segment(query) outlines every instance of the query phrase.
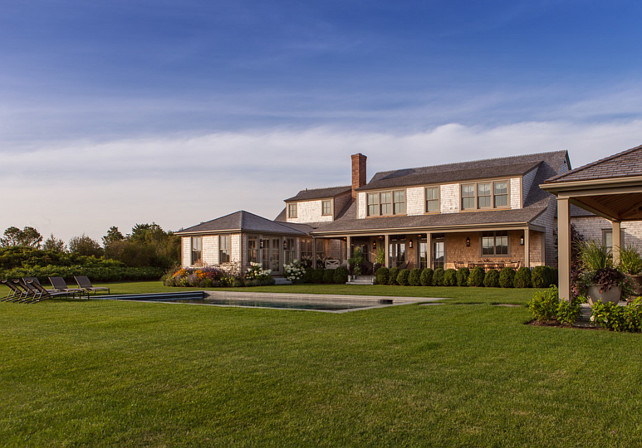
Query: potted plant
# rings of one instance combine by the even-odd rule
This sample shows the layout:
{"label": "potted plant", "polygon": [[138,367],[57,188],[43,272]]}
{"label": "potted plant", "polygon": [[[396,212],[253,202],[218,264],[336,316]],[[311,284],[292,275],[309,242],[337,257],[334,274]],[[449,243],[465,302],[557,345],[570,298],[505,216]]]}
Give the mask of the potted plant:
{"label": "potted plant", "polygon": [[622,286],[625,282],[626,278],[622,272],[613,267],[612,257],[610,252],[605,246],[594,241],[581,242],[579,246],[579,257],[584,270],[580,277],[580,281],[591,305],[597,301],[619,303],[622,293]]}
{"label": "potted plant", "polygon": [[642,257],[638,251],[634,246],[630,245],[620,250],[620,266],[623,272],[629,275],[633,279],[635,291],[635,294],[642,295]]}

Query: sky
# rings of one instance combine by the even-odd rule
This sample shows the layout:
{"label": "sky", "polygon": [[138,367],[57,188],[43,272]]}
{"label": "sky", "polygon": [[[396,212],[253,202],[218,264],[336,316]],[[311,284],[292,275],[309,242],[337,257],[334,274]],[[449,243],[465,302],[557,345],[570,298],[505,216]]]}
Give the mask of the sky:
{"label": "sky", "polygon": [[642,26],[642,1],[461,1],[295,0],[291,1],[99,0],[0,0],[0,190],[4,205],[0,210],[0,233],[10,226],[35,226],[45,237],[52,233],[65,241],[84,233],[98,240],[114,225],[127,234],[135,223],[155,222],[168,230],[177,230],[242,209],[273,219],[284,207],[283,200],[302,189],[350,184],[350,155],[359,152],[368,156],[368,179],[377,171],[546,151],[568,150],[574,168],[642,143]]}

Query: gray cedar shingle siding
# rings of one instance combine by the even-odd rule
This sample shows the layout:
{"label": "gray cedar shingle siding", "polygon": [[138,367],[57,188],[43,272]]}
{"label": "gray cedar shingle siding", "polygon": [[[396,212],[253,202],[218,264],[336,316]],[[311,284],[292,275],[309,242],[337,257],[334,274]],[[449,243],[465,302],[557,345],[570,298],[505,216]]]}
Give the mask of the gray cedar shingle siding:
{"label": "gray cedar shingle siding", "polygon": [[546,181],[547,184],[551,184],[575,181],[581,181],[634,176],[638,176],[642,175],[642,145],[577,168],[566,173],[555,176]]}

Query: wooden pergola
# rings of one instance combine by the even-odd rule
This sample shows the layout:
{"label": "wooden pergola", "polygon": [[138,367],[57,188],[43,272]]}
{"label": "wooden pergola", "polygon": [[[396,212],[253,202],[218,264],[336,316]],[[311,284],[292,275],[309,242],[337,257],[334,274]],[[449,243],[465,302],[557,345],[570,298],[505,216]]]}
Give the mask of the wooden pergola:
{"label": "wooden pergola", "polygon": [[547,180],[540,188],[557,196],[559,292],[561,298],[569,300],[570,296],[571,240],[570,205],[573,204],[612,222],[613,248],[613,262],[619,263],[619,251],[621,244],[621,223],[625,221],[635,221],[642,220],[642,146],[638,146]]}

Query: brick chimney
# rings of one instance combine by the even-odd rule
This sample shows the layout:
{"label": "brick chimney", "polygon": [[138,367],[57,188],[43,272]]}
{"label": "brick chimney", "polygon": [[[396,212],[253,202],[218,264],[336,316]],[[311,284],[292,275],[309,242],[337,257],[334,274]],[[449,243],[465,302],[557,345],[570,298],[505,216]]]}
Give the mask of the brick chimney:
{"label": "brick chimney", "polygon": [[352,163],[352,196],[355,200],[357,196],[356,188],[357,189],[367,183],[366,176],[366,163],[367,157],[360,153],[351,155]]}

